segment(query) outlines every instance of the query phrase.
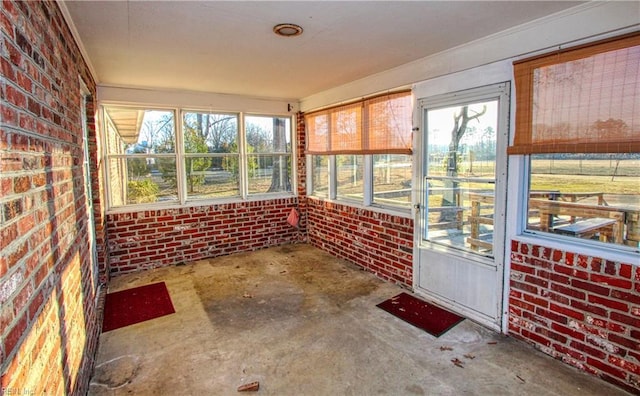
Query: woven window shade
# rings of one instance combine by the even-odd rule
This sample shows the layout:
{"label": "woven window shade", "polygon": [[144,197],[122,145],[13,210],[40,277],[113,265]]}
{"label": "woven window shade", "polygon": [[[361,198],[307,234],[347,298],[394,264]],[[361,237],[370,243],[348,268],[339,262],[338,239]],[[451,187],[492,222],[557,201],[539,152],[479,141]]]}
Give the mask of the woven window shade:
{"label": "woven window shade", "polygon": [[323,153],[329,151],[330,146],[329,121],[329,114],[326,110],[312,115],[305,116],[305,123],[307,131],[307,145],[308,149],[307,152],[312,153]]}
{"label": "woven window shade", "polygon": [[337,107],[330,112],[331,124],[330,151],[335,154],[341,154],[356,153],[362,150],[363,146],[362,113],[362,103],[353,103],[353,104]]}
{"label": "woven window shade", "polygon": [[410,96],[402,93],[382,97],[374,98],[365,102],[365,106],[367,113],[364,130],[368,132],[367,139],[364,141],[369,144],[365,148],[368,153],[373,154],[395,153],[400,154],[411,154],[412,150],[412,105]]}
{"label": "woven window shade", "polygon": [[514,63],[516,87],[516,128],[513,146],[508,149],[509,154],[574,153],[625,153],[640,152],[640,33],[590,45]]}
{"label": "woven window shade", "polygon": [[385,153],[412,154],[412,106],[410,90],[398,93],[388,94],[312,113],[305,116],[305,122],[307,130],[307,154],[380,154]]}

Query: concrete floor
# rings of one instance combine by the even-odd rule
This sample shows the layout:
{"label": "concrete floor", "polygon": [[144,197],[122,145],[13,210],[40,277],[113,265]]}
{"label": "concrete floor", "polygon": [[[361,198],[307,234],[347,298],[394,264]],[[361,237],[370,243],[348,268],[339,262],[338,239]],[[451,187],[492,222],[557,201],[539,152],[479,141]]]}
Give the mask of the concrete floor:
{"label": "concrete floor", "polygon": [[[375,307],[382,301],[404,291],[308,245],[289,245],[250,253],[205,260],[191,264],[120,276],[110,281],[109,292],[161,281],[166,283],[177,313],[102,334],[89,395],[158,395],[169,394],[192,395],[236,395],[239,385],[259,380],[261,395],[626,395],[623,391],[540,353],[525,344],[497,334],[466,319],[438,339]],[[452,364],[454,358],[463,362],[463,368]]]}

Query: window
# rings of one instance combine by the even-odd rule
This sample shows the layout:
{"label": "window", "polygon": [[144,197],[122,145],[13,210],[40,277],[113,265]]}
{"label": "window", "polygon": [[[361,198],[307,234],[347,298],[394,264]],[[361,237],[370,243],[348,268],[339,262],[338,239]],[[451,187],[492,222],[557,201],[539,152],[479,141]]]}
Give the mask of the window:
{"label": "window", "polygon": [[364,196],[364,156],[358,155],[335,155],[336,165],[337,182],[336,191],[336,198],[341,199],[362,201]]}
{"label": "window", "polygon": [[411,204],[412,157],[411,155],[395,154],[378,154],[373,156],[373,204],[403,207],[408,208]]}
{"label": "window", "polygon": [[[243,199],[254,195],[291,193],[291,172],[292,148],[291,119],[287,117],[246,115],[239,113],[222,113],[181,110],[181,122],[175,123],[177,111],[128,107],[104,106],[104,121],[109,203],[111,208],[133,205],[161,203],[170,204],[184,204],[190,202],[225,199]],[[244,130],[239,129],[244,120]]]}
{"label": "window", "polygon": [[313,155],[310,160],[311,162],[310,181],[309,179],[310,185],[309,194],[318,197],[329,198],[329,166],[330,156],[326,155]]}
{"label": "window", "polygon": [[107,154],[106,164],[110,197],[109,203],[112,207],[155,202],[176,202],[178,198],[177,188],[175,116],[172,110],[151,110],[111,107],[105,109],[106,150]]}
{"label": "window", "polygon": [[640,242],[640,80],[640,34],[635,34],[516,63],[514,69],[517,89],[516,136],[508,153],[526,155],[528,160],[529,178],[528,203],[526,211],[526,229],[530,232],[548,233],[587,243],[602,243],[616,248],[637,250]]}
{"label": "window", "polygon": [[187,195],[187,200],[210,199],[236,197],[240,197],[240,167],[238,119],[238,114],[203,113],[199,112],[183,112],[184,167]]}
{"label": "window", "polygon": [[412,104],[410,92],[405,91],[375,97],[308,114],[305,118],[307,130],[307,152],[311,158],[311,186],[309,190],[311,195],[362,203],[366,205],[388,206],[402,208],[409,208],[411,202]]}
{"label": "window", "polygon": [[246,116],[245,121],[247,156],[248,194],[260,194],[276,192],[291,192],[291,118],[260,116]]}

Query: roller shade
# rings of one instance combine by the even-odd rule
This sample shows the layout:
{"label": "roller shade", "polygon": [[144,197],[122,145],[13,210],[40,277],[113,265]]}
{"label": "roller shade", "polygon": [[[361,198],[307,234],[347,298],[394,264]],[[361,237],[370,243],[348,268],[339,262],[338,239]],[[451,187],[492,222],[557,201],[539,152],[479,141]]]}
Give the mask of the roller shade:
{"label": "roller shade", "polygon": [[509,154],[576,153],[640,153],[640,33],[616,39],[604,41],[514,63],[514,74],[516,86],[516,127],[513,145],[507,149]]}
{"label": "roller shade", "polygon": [[412,150],[412,104],[410,90],[391,94],[387,94],[361,101],[334,107],[305,115],[305,123],[307,131],[307,154],[411,154]]}

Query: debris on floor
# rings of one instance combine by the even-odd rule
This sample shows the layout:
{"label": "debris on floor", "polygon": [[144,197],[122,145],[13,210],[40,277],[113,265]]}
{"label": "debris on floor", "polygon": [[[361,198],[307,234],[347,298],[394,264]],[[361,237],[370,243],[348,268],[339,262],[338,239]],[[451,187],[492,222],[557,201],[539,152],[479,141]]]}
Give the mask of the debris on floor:
{"label": "debris on floor", "polygon": [[464,368],[464,362],[458,359],[459,358],[455,358],[450,361],[456,366],[462,368]]}
{"label": "debris on floor", "polygon": [[440,349],[442,351],[452,351],[453,349],[452,347],[446,346],[440,346],[439,350]]}
{"label": "debris on floor", "polygon": [[464,354],[466,355],[462,355],[466,358],[471,360],[475,359],[475,355],[469,354]]}
{"label": "debris on floor", "polygon": [[258,391],[260,385],[258,381],[257,381],[249,383],[245,384],[244,384],[238,387],[237,391],[240,392],[251,392]]}

